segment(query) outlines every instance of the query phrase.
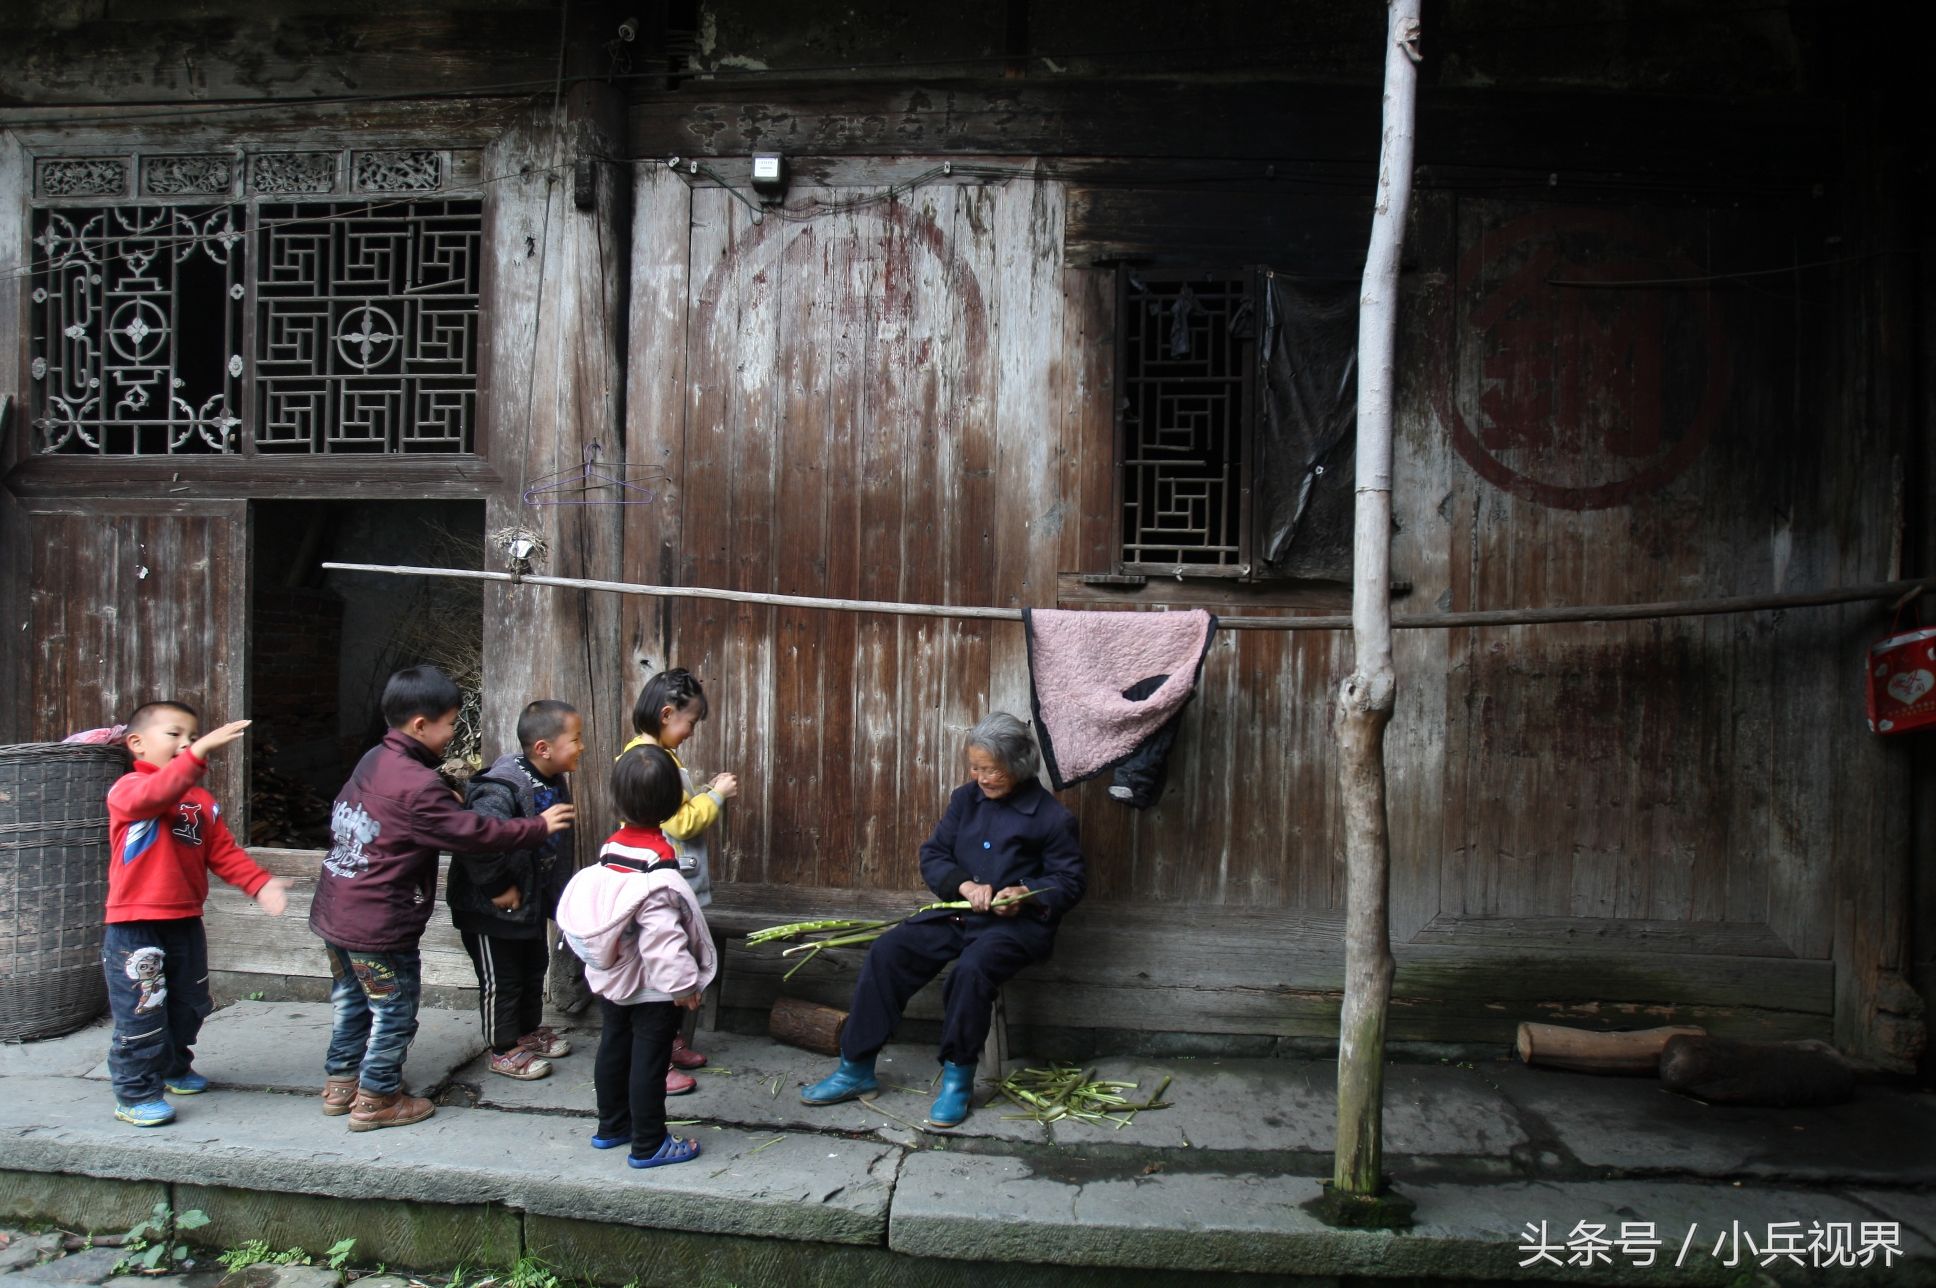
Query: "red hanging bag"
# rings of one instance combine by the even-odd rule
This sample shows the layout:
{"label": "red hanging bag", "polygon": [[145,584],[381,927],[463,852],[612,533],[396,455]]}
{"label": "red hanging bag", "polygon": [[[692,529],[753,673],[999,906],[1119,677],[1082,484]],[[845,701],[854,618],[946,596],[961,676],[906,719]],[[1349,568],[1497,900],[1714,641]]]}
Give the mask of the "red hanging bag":
{"label": "red hanging bag", "polygon": [[1913,592],[1899,603],[1891,632],[1872,643],[1867,656],[1867,713],[1870,730],[1881,735],[1901,734],[1936,724],[1936,627],[1918,625],[1902,630],[1902,617],[1917,592]]}

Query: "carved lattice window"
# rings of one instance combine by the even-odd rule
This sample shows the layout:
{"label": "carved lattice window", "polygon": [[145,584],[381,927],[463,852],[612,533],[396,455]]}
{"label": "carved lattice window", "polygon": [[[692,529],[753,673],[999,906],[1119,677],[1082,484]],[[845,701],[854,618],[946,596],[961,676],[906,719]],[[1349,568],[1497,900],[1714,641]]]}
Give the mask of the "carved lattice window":
{"label": "carved lattice window", "polygon": [[330,205],[262,205],[257,294],[256,451],[284,453],[469,452],[475,415],[481,207],[474,201],[400,204],[376,209]]}
{"label": "carved lattice window", "polygon": [[1241,576],[1249,571],[1248,460],[1255,346],[1249,337],[1254,310],[1252,275],[1213,276],[1140,270],[1120,274],[1118,353],[1119,502],[1122,526],[1122,565],[1126,571]]}
{"label": "carved lattice window", "polygon": [[131,206],[37,210],[34,223],[33,351],[30,370],[37,388],[36,449],[42,453],[131,455],[235,452],[242,376],[243,256],[240,211],[237,207]]}
{"label": "carved lattice window", "polygon": [[35,158],[30,347],[36,452],[63,455],[461,453],[475,451],[481,201],[438,195],[474,176],[475,155],[428,150],[319,151]]}

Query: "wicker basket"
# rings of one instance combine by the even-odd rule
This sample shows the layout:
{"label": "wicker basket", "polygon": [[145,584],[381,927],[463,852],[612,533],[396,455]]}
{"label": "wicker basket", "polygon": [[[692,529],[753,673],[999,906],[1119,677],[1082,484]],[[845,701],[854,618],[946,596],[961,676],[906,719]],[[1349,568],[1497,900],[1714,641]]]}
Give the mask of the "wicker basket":
{"label": "wicker basket", "polygon": [[109,858],[106,794],[130,762],[119,747],[79,744],[0,745],[0,1040],[27,1040],[77,1029],[104,1012],[107,1004],[101,956]]}

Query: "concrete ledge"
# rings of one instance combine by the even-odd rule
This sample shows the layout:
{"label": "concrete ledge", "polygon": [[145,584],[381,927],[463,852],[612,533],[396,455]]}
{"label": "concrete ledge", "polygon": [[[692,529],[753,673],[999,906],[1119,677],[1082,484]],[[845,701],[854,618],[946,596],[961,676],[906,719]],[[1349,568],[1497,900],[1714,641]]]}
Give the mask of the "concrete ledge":
{"label": "concrete ledge", "polygon": [[765,1135],[699,1129],[707,1157],[692,1164],[643,1172],[627,1168],[622,1152],[589,1149],[590,1120],[448,1108],[412,1128],[353,1134],[341,1118],[324,1118],[312,1098],[222,1091],[177,1102],[178,1121],[164,1129],[135,1129],[114,1121],[105,1088],[86,1080],[14,1078],[0,1104],[0,1158],[23,1169],[206,1186],[445,1204],[504,1204],[529,1212],[694,1231],[844,1243],[879,1244],[885,1236],[889,1196],[902,1152],[895,1146],[822,1137]]}
{"label": "concrete ledge", "polygon": [[[0,1221],[19,1223],[50,1223],[81,1232],[94,1233],[124,1232],[151,1215],[155,1203],[169,1201],[168,1187],[156,1181],[119,1180],[33,1171],[0,1170]],[[17,1161],[11,1149],[0,1156],[10,1163]]]}
{"label": "concrete ledge", "polygon": [[231,1247],[259,1238],[278,1251],[297,1246],[319,1256],[342,1238],[355,1237],[354,1263],[448,1272],[456,1266],[509,1268],[519,1257],[522,1237],[518,1213],[497,1205],[390,1202],[348,1202],[330,1197],[183,1184],[174,1187],[173,1205],[177,1212],[200,1209],[211,1221],[191,1237],[206,1247]]}
{"label": "concrete ledge", "polygon": [[[693,1234],[535,1216],[526,1218],[526,1251],[562,1274],[602,1284],[638,1284],[640,1288],[691,1288],[695,1285],[742,1285],[774,1288],[1170,1288],[1179,1283],[1175,1272],[974,1261],[940,1261],[909,1257],[884,1249]],[[1292,1274],[1224,1276],[1206,1273],[1190,1276],[1189,1283],[1210,1288],[1337,1288],[1335,1281]]]}
{"label": "concrete ledge", "polygon": [[[928,1153],[909,1156],[897,1187],[889,1234],[889,1248],[912,1256],[1257,1273],[1295,1270],[1306,1275],[1608,1285],[1727,1285],[1743,1272],[1710,1255],[1716,1239],[1737,1227],[1762,1232],[1773,1222],[1874,1222],[1876,1208],[1816,1191],[1741,1189],[1708,1185],[1635,1182],[1537,1183],[1402,1187],[1418,1204],[1418,1226],[1406,1233],[1331,1229],[1298,1207],[1320,1190],[1317,1181],[1279,1176],[1177,1173],[1123,1176],[1054,1175],[1011,1157]],[[1528,1225],[1545,1221],[1550,1241],[1564,1245],[1583,1221],[1617,1236],[1625,1222],[1651,1221],[1665,1249],[1646,1267],[1619,1253],[1589,1265],[1536,1260],[1523,1249]],[[1895,1265],[1830,1271],[1833,1284],[1936,1284],[1936,1250],[1920,1227],[1906,1223]],[[1691,1224],[1697,1232],[1683,1266],[1672,1265]]]}

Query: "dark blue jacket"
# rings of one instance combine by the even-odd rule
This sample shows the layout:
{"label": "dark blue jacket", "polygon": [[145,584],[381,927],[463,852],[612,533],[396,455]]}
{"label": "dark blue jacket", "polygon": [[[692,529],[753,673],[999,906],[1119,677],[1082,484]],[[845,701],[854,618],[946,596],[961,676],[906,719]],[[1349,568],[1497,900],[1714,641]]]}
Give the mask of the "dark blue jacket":
{"label": "dark blue jacket", "polygon": [[950,797],[947,810],[920,851],[920,866],[925,883],[943,900],[958,900],[963,882],[985,883],[997,892],[1016,884],[1040,892],[1021,906],[1020,916],[1054,923],[1079,902],[1086,888],[1085,865],[1080,851],[1077,820],[1034,778],[1018,784],[1008,795],[991,800],[972,782],[957,788]]}
{"label": "dark blue jacket", "polygon": [[[542,939],[546,921],[554,915],[564,885],[573,873],[574,838],[569,827],[528,848],[506,851],[467,863],[451,864],[446,895],[456,926],[461,930],[512,939]],[[545,778],[519,753],[507,753],[468,783],[468,808],[481,815],[504,820],[536,817],[553,804],[572,802],[566,778]],[[522,898],[516,910],[497,909],[490,900],[515,884]]]}

